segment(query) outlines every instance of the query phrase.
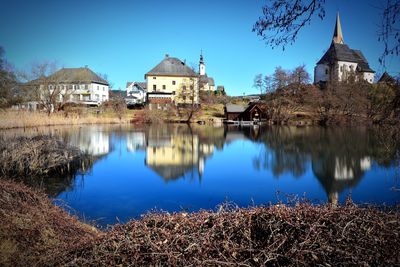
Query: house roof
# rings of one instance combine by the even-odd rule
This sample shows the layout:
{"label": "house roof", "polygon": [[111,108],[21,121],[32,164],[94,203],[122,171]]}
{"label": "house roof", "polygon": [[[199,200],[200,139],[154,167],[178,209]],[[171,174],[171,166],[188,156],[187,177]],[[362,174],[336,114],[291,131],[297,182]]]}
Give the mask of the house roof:
{"label": "house roof", "polygon": [[206,73],[205,75],[200,75],[200,83],[203,84],[207,84],[207,83],[211,86],[215,86],[215,83],[213,78],[212,77],[208,77]]}
{"label": "house roof", "polygon": [[167,54],[166,57],[156,66],[151,70],[145,74],[145,77],[149,75],[172,76],[197,77],[199,75],[189,67],[183,62],[177,58],[171,57],[170,58]]}
{"label": "house roof", "polygon": [[127,82],[126,84],[126,88],[130,87],[133,83],[133,85],[137,85],[139,87],[144,90],[147,89],[147,83],[145,82]]}
{"label": "house roof", "polygon": [[351,49],[345,44],[337,43],[333,42],[329,48],[323,56],[316,64],[332,64],[336,61],[342,61],[349,62],[358,63],[359,71],[364,72],[375,72],[370,68],[366,59],[360,50],[355,50]]}
{"label": "house roof", "polygon": [[378,83],[388,83],[395,84],[396,82],[396,80],[386,72],[384,72],[380,79],[379,78]]}
{"label": "house roof", "polygon": [[63,68],[59,70],[51,75],[48,76],[48,79],[63,83],[96,83],[105,85],[109,85],[109,83],[105,80],[95,73],[90,69],[86,67],[81,67],[83,68]]}
{"label": "house roof", "polygon": [[231,113],[240,113],[244,111],[245,111],[246,107],[240,105],[232,104],[226,104],[225,109],[226,107],[226,112]]}

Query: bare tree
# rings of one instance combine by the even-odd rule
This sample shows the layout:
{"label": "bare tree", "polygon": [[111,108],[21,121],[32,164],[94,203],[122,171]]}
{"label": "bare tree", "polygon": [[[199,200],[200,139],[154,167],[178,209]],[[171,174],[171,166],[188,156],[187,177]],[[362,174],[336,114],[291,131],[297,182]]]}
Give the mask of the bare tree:
{"label": "bare tree", "polygon": [[0,49],[0,108],[8,107],[13,104],[21,100],[16,91],[17,91],[18,84],[15,73],[14,68],[7,61],[4,56],[5,52],[1,46]]}
{"label": "bare tree", "polygon": [[263,75],[261,74],[257,74],[254,79],[253,87],[258,89],[260,91],[260,95],[264,94],[263,93]]}
{"label": "bare tree", "polygon": [[281,66],[277,66],[279,67],[276,67],[272,77],[273,81],[273,85],[275,89],[281,89],[289,84],[290,75],[289,75],[288,71],[284,70]]}
{"label": "bare tree", "polygon": [[179,115],[184,117],[185,122],[190,123],[194,115],[200,110],[199,107],[199,78],[189,77],[187,81],[181,84],[179,89],[175,97],[175,102],[177,106]]}
{"label": "bare tree", "polygon": [[83,74],[76,74],[73,78],[73,84],[70,82],[66,82],[62,73],[58,71],[59,69],[57,62],[44,62],[32,64],[30,73],[21,73],[20,76],[23,80],[29,81],[26,84],[27,97],[31,100],[37,100],[49,115],[53,112],[62,110],[66,103],[70,102],[73,94],[84,86],[85,82],[81,76]]}
{"label": "bare tree", "polygon": [[[284,50],[286,45],[294,43],[300,30],[306,25],[311,23],[312,18],[316,15],[322,20],[325,18],[326,13],[325,8],[326,0],[269,0],[262,8],[262,14],[254,24],[252,30],[265,41],[265,43],[273,48],[281,46]],[[386,5],[379,8],[383,11],[381,15],[381,25],[378,26],[378,41],[384,43],[384,50],[379,60],[382,65],[385,66],[385,60],[387,56],[399,56],[400,52],[400,0],[386,0]]]}

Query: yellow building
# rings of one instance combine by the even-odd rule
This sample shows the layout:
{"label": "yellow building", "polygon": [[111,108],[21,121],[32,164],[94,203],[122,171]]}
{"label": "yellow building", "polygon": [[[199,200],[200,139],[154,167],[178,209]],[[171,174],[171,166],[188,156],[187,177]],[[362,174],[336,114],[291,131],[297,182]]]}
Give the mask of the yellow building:
{"label": "yellow building", "polygon": [[178,58],[171,57],[167,54],[163,60],[149,72],[144,75],[147,83],[147,95],[150,107],[155,106],[158,108],[172,104],[178,105],[181,104],[192,104],[196,105],[199,104],[199,75]]}

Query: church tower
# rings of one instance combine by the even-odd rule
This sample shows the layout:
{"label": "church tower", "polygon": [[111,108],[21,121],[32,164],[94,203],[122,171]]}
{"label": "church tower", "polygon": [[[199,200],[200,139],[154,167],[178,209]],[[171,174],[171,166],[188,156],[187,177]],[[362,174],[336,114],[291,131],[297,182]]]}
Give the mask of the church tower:
{"label": "church tower", "polygon": [[344,41],[341,26],[339,14],[339,12],[338,11],[337,15],[335,28],[333,36],[333,38],[332,42],[338,44],[344,44]]}
{"label": "church tower", "polygon": [[201,51],[199,65],[199,74],[201,75],[205,75],[206,73],[204,61],[203,56]]}

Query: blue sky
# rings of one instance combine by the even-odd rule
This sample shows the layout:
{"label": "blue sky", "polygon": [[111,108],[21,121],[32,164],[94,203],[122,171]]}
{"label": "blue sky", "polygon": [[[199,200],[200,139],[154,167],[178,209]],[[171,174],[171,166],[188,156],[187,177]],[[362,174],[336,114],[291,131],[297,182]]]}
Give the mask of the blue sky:
{"label": "blue sky", "polygon": [[[51,61],[55,60],[63,67],[79,67],[87,65],[94,71],[107,74],[114,87],[124,89],[127,81],[144,81],[144,74],[161,61],[166,53],[185,61],[189,64],[198,64],[200,50],[203,50],[207,74],[213,77],[217,85],[224,85],[229,95],[257,93],[256,89],[252,87],[254,76],[259,73],[270,74],[277,65],[289,69],[303,63],[312,75],[314,65],[330,45],[334,27],[336,12],[340,12],[342,26],[345,42],[352,48],[361,50],[369,61],[372,68],[378,72],[384,71],[377,61],[383,48],[382,44],[378,43],[376,34],[380,18],[378,6],[382,5],[380,0],[326,0],[327,15],[323,21],[315,17],[311,24],[301,31],[295,44],[286,48],[284,53],[281,48],[272,49],[264,44],[251,30],[254,23],[261,14],[262,1],[257,0],[215,1],[158,1],[154,0],[140,1],[39,0],[35,1],[1,0],[0,11],[0,45],[4,47],[7,59],[18,69],[28,69],[33,62]],[[399,58],[388,60],[387,69],[391,74],[398,74],[400,67]]]}

